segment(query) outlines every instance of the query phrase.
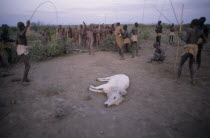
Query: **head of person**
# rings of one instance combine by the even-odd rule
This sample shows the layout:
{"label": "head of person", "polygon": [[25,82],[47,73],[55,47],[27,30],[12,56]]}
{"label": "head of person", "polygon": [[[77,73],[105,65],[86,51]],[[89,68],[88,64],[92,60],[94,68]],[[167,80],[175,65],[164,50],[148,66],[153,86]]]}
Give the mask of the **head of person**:
{"label": "head of person", "polygon": [[161,20],[159,20],[158,23],[159,26],[161,24]]}
{"label": "head of person", "polygon": [[124,25],[123,28],[125,30],[127,30],[127,25]]}
{"label": "head of person", "polygon": [[138,27],[138,23],[136,21],[135,26],[136,27]]}
{"label": "head of person", "polygon": [[172,27],[174,27],[174,24],[172,24]]}
{"label": "head of person", "polygon": [[24,23],[23,22],[19,22],[18,21],[17,26],[20,31],[24,29],[25,27]]}
{"label": "head of person", "polygon": [[159,47],[159,43],[158,42],[154,42],[153,45],[154,49],[155,48]]}
{"label": "head of person", "polygon": [[81,23],[80,28],[83,28],[83,25]]}
{"label": "head of person", "polygon": [[115,24],[117,25],[115,26],[120,26],[120,22],[119,22]]}
{"label": "head of person", "polygon": [[205,23],[206,19],[205,17],[201,17],[199,20],[200,24],[204,25],[203,24]]}
{"label": "head of person", "polygon": [[191,29],[192,28],[195,27],[199,25],[199,20],[197,19],[193,19],[190,24]]}

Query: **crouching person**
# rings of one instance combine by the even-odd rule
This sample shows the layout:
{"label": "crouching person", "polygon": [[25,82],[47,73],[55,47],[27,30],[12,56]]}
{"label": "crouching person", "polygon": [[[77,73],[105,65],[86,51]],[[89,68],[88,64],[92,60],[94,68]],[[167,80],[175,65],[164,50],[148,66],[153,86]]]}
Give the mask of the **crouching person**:
{"label": "crouching person", "polygon": [[25,66],[24,74],[23,77],[22,81],[23,83],[27,83],[29,82],[28,75],[28,74],[30,67],[28,53],[29,53],[27,43],[26,33],[28,26],[29,28],[30,22],[31,21],[27,21],[26,23],[26,27],[23,22],[18,22],[17,26],[19,30],[17,34],[17,38],[16,42],[17,46],[17,53],[19,57],[20,55],[21,60],[24,62]]}
{"label": "crouching person", "polygon": [[150,63],[154,61],[164,61],[165,59],[165,54],[164,50],[160,47],[159,42],[155,42],[153,45],[154,49],[155,47],[154,57],[153,57],[147,62]]}

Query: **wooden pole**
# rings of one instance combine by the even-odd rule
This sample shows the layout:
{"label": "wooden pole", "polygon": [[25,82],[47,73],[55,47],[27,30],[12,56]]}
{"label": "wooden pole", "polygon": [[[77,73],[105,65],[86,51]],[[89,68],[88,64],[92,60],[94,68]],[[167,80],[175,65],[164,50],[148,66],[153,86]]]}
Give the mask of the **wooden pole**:
{"label": "wooden pole", "polygon": [[[176,72],[176,70],[178,58],[179,49],[181,40],[179,36],[178,43],[178,45],[176,51],[176,58],[174,68],[174,72]],[[182,28],[182,23],[183,15],[184,5],[183,3],[182,8],[181,19],[180,24],[179,31],[181,34]]]}

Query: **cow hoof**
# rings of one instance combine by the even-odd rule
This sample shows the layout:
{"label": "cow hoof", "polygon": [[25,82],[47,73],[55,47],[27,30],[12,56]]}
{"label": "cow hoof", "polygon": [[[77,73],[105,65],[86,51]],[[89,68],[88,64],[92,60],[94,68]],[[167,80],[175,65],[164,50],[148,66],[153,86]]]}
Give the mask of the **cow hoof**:
{"label": "cow hoof", "polygon": [[92,85],[90,85],[89,88],[94,88],[94,86]]}

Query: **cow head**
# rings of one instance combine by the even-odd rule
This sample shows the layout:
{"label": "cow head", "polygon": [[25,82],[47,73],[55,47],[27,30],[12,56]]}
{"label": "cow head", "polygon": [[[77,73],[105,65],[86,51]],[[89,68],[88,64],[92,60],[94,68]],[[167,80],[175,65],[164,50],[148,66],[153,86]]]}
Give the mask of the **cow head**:
{"label": "cow head", "polygon": [[104,103],[105,107],[108,107],[112,105],[118,105],[124,100],[123,95],[124,95],[128,92],[125,90],[118,89],[112,92],[107,95],[108,98],[106,102]]}

